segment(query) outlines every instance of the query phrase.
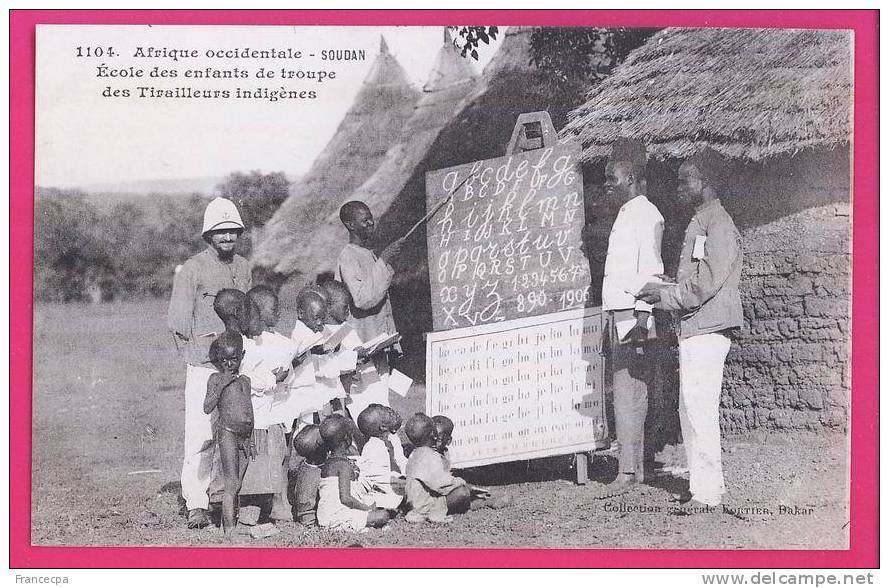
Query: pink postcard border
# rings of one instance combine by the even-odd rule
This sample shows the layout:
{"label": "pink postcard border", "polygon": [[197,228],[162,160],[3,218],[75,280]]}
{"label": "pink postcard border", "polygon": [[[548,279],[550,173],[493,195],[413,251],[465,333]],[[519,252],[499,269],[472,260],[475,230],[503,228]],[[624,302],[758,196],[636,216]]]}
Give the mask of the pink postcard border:
{"label": "pink postcard border", "polygon": [[[10,10],[10,568],[173,567],[596,567],[715,568],[774,567],[861,568],[878,566],[878,312],[878,171],[878,12],[842,10],[806,11],[641,11],[496,11],[427,11],[131,10]],[[36,547],[30,544],[31,504],[31,403],[34,152],[35,25],[42,24],[297,25],[462,25],[475,23],[504,25],[769,27],[854,29],[855,61],[853,203],[852,404],[851,424],[850,550],[756,551],[605,549],[391,549],[349,550],[345,559],[343,549],[274,548]]]}

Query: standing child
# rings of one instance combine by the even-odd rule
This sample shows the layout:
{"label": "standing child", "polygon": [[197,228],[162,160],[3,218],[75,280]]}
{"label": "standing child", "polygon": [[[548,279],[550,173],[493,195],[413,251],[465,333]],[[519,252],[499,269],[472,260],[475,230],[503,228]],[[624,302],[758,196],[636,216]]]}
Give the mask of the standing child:
{"label": "standing child", "polygon": [[372,486],[372,498],[379,505],[388,509],[397,509],[404,498],[396,493],[395,487],[403,487],[400,471],[395,461],[394,448],[388,439],[390,432],[388,427],[389,413],[387,407],[376,404],[365,409],[358,417],[358,428],[366,438],[358,463],[361,478],[365,480]]}
{"label": "standing child", "polygon": [[391,517],[386,509],[378,508],[373,502],[361,500],[366,494],[366,489],[358,478],[358,469],[346,454],[352,444],[351,429],[347,417],[335,414],[327,417],[320,426],[320,434],[329,452],[328,459],[322,467],[317,512],[317,519],[320,526],[335,529],[360,531],[368,527],[383,527]]}
{"label": "standing child", "polygon": [[408,460],[406,470],[406,496],[410,510],[406,516],[406,520],[413,523],[426,521],[444,523],[452,521],[453,517],[448,515],[455,513],[464,513],[469,509],[471,497],[470,489],[463,479],[452,475],[445,466],[441,456],[436,450],[437,438],[435,426],[431,418],[421,413],[417,413],[408,419],[405,425],[405,431],[408,438],[415,447]]}
{"label": "standing child", "polygon": [[317,511],[319,487],[321,478],[321,469],[328,457],[328,452],[321,436],[319,426],[313,424],[305,426],[293,437],[293,451],[303,458],[296,471],[296,482],[294,490],[294,495],[296,511],[296,521],[304,525],[312,526],[317,524]]}
{"label": "standing child", "polygon": [[300,420],[299,427],[320,421],[321,408],[328,399],[319,399],[316,386],[315,363],[312,356],[311,349],[322,337],[327,309],[326,302],[322,295],[313,289],[304,288],[297,296],[297,320],[291,334],[291,339],[298,355],[292,362],[291,370],[282,389],[277,390],[271,409],[273,422],[284,423],[285,431],[290,433],[296,419]]}
{"label": "standing child", "polygon": [[216,442],[220,455],[224,480],[223,513],[223,529],[226,537],[230,537],[237,520],[236,507],[241,484],[249,459],[255,458],[255,453],[251,440],[253,429],[253,415],[250,397],[250,379],[238,373],[244,353],[240,334],[232,331],[226,331],[212,343],[209,352],[212,363],[218,371],[210,375],[203,407],[204,413],[209,414],[216,410],[218,414],[215,429]]}
{"label": "standing child", "polygon": [[[326,350],[325,354],[315,357],[319,367],[316,379],[320,390],[327,389],[326,394],[331,396],[329,409],[352,419],[352,415],[347,407],[347,397],[356,368],[357,356],[355,349],[361,345],[362,341],[354,329],[342,326],[349,318],[351,297],[345,285],[335,280],[327,280],[318,286],[319,292],[324,296],[327,306],[327,314],[324,320],[326,332],[333,332],[341,328],[346,328],[347,332],[340,343],[333,349]],[[353,436],[358,431],[353,430]]]}
{"label": "standing child", "polygon": [[229,331],[238,333],[242,333],[244,321],[244,312],[246,297],[245,293],[239,290],[230,288],[225,288],[218,291],[214,297],[213,304],[213,310],[222,322],[225,331]]}
{"label": "standing child", "polygon": [[292,520],[291,508],[287,499],[287,466],[289,450],[284,423],[273,418],[272,405],[276,390],[285,386],[283,382],[289,374],[290,362],[297,348],[290,338],[276,332],[278,300],[273,290],[264,286],[257,286],[248,291],[245,303],[245,317],[244,336],[245,356],[241,370],[250,377],[252,385],[252,401],[255,422],[253,435],[257,451],[257,459],[250,464],[242,488],[242,494],[271,495],[271,511],[269,515],[273,520]]}

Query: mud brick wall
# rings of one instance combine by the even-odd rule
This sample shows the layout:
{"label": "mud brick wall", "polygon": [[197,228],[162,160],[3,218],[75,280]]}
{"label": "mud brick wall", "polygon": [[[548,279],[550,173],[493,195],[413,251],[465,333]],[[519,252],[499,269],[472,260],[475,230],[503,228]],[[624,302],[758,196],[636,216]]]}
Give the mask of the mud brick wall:
{"label": "mud brick wall", "polygon": [[848,423],[850,372],[851,228],[848,183],[848,160],[843,153],[823,152],[765,165],[744,168],[733,176],[733,189],[724,197],[726,207],[739,222],[745,258],[741,287],[745,324],[726,361],[720,423],[726,433],[755,429],[847,429]]}

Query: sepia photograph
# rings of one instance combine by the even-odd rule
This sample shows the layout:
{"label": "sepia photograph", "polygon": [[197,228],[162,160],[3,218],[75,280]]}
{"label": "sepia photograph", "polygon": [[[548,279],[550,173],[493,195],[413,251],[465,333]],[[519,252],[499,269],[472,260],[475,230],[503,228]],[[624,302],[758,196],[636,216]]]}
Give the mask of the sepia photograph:
{"label": "sepia photograph", "polygon": [[110,24],[37,24],[34,105],[33,327],[30,540],[32,546],[692,549],[696,550],[849,550],[851,528],[853,108],[856,34],[849,28],[518,26],[490,22],[480,26],[261,26]]}

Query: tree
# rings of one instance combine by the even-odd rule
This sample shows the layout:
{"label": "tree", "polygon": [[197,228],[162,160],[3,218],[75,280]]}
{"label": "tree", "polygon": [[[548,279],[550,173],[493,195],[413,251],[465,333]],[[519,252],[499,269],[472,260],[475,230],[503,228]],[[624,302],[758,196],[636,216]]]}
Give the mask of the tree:
{"label": "tree", "polygon": [[98,239],[103,227],[100,213],[87,201],[84,193],[74,190],[44,189],[38,188],[35,198],[35,232],[34,243],[35,295],[38,299],[67,301],[84,299],[91,277],[98,276],[109,263],[109,255]]}
{"label": "tree", "polygon": [[488,45],[491,40],[496,40],[499,30],[497,26],[485,27],[461,27],[453,26],[448,28],[456,32],[454,40],[454,44],[460,51],[462,57],[471,56],[473,59],[478,60],[478,49],[480,41]]}
{"label": "tree", "polygon": [[231,174],[220,184],[216,188],[217,194],[236,203],[242,215],[244,221],[249,228],[262,227],[271,217],[283,201],[288,197],[290,182],[283,172],[277,172],[265,174],[255,170],[247,174],[236,172]]}
{"label": "tree", "polygon": [[611,74],[612,70],[625,60],[629,52],[641,45],[659,29],[627,28],[553,27],[541,27],[535,29],[531,37],[531,62],[540,69],[551,72],[563,80],[597,81]]}

